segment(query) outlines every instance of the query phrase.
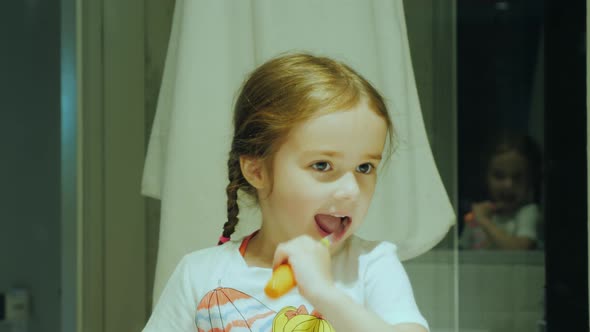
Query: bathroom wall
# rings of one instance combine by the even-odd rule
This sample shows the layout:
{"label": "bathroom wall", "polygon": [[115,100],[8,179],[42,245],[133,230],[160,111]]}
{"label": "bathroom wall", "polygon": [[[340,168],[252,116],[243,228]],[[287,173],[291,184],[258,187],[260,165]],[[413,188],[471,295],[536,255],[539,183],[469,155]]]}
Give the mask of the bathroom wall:
{"label": "bathroom wall", "polygon": [[[0,143],[2,153],[0,170],[0,292],[5,292],[14,287],[24,287],[30,290],[32,298],[32,315],[28,331],[56,332],[60,330],[60,116],[60,0],[31,0],[27,1],[0,1],[0,39],[2,43],[0,55]],[[10,327],[0,322],[0,332],[10,331]]]}

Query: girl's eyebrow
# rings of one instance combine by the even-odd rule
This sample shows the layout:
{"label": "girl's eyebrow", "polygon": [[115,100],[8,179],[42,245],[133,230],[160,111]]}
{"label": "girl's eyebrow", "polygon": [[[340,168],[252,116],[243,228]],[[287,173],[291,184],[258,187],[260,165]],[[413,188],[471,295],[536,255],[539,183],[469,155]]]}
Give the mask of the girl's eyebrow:
{"label": "girl's eyebrow", "polygon": [[[343,154],[340,152],[333,151],[315,150],[309,150],[304,152],[305,155],[324,155],[330,157],[332,157],[341,158]],[[378,153],[369,153],[364,156],[368,159],[375,160],[382,160],[382,155]]]}

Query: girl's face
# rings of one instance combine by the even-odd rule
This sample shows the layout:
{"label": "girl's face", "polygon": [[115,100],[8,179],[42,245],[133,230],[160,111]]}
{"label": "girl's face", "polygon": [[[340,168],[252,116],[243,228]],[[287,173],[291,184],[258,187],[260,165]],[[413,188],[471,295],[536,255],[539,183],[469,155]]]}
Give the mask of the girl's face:
{"label": "girl's face", "polygon": [[278,242],[283,242],[298,236],[306,234],[318,240],[334,232],[334,250],[361,225],[367,213],[376,183],[376,168],[380,162],[387,134],[386,122],[363,102],[351,109],[323,115],[308,120],[294,127],[276,153],[273,162],[272,192],[264,191],[259,194],[263,221],[263,230]]}
{"label": "girl's face", "polygon": [[487,182],[489,193],[496,206],[497,211],[501,213],[511,213],[515,211],[530,199],[530,195],[528,175],[528,167],[526,159],[517,151],[512,150],[495,155],[491,160],[487,174]]}

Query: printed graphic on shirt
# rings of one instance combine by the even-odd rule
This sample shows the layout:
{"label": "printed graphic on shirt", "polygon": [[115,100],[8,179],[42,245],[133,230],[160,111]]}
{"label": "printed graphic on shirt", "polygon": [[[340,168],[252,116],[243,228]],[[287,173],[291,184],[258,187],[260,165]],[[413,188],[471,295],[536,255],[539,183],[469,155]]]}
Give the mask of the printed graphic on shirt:
{"label": "printed graphic on shirt", "polygon": [[323,319],[321,315],[314,310],[310,315],[304,305],[302,305],[298,308],[292,307],[286,307],[280,310],[273,320],[273,332],[281,331],[282,332],[302,331],[333,332],[335,331],[329,322]]}
{"label": "printed graphic on shirt", "polygon": [[205,295],[198,305],[195,322],[199,332],[228,332],[257,331],[288,332],[310,331],[325,332],[334,332],[333,328],[329,322],[323,319],[321,315],[314,310],[310,315],[304,304],[298,307],[286,306],[277,313],[255,298],[238,290],[232,288],[218,287]]}

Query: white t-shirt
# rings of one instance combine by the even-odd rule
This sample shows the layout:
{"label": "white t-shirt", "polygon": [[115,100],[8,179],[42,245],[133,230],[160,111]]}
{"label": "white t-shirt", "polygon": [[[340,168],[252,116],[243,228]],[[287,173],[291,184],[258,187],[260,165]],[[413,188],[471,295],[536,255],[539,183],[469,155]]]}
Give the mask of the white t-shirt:
{"label": "white t-shirt", "polygon": [[[314,312],[311,304],[295,288],[278,299],[272,299],[266,296],[263,289],[271,275],[271,269],[248,266],[239,251],[240,241],[230,241],[223,245],[196,251],[183,257],[168,282],[143,332],[180,331],[223,331],[308,331],[334,331],[330,323],[322,318],[320,313]],[[340,251],[332,257],[332,269],[336,287],[342,290],[356,302],[363,305],[391,324],[404,323],[418,323],[428,328],[428,324],[417,308],[409,280],[396,254],[396,246],[387,242],[369,242],[353,235]]]}
{"label": "white t-shirt", "polygon": [[[491,219],[494,224],[511,236],[528,238],[532,240],[537,240],[537,227],[541,220],[542,216],[538,205],[531,203],[521,207],[513,215],[503,216],[494,214]],[[478,239],[477,236],[483,234],[483,230],[477,230],[471,227],[466,227],[461,235],[460,244],[462,248],[469,249],[474,249],[478,248],[477,242],[485,241],[488,243],[487,239]]]}
{"label": "white t-shirt", "polygon": [[535,240],[537,239],[537,225],[540,220],[541,216],[538,206],[535,204],[528,204],[521,207],[513,216],[506,216],[494,215],[492,221],[507,233],[519,237],[523,237]]}

